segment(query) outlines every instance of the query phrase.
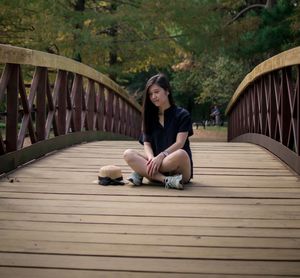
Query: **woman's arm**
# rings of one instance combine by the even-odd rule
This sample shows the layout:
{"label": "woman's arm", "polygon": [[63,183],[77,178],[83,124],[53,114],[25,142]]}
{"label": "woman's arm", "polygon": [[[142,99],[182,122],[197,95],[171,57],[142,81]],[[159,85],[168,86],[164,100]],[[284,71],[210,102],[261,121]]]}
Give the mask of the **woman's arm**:
{"label": "woman's arm", "polygon": [[[176,138],[176,142],[155,157],[153,156],[153,152],[150,144],[148,142],[149,146],[145,147],[145,151],[148,158],[147,167],[147,171],[150,176],[154,175],[157,171],[158,172],[164,158],[169,154],[183,147],[188,136],[188,132],[182,132],[178,133]],[[150,155],[150,159],[146,151],[146,147],[147,148],[148,153],[151,149],[152,158]]]}
{"label": "woman's arm", "polygon": [[158,170],[157,167],[156,163],[155,163],[153,150],[150,142],[144,142],[144,150],[148,160],[147,163],[147,172],[150,177]]}
{"label": "woman's arm", "polygon": [[166,154],[169,154],[179,149],[183,148],[184,145],[188,137],[188,132],[179,132],[177,135],[175,143],[174,143],[166,149],[164,151],[168,153]]}
{"label": "woman's arm", "polygon": [[153,151],[151,145],[151,143],[149,142],[144,142],[144,150],[146,155],[148,159],[148,161],[154,157]]}

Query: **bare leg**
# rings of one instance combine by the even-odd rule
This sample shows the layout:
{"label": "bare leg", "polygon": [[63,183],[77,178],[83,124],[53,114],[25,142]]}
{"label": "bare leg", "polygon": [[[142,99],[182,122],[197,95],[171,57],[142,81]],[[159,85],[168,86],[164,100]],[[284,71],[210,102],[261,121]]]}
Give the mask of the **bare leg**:
{"label": "bare leg", "polygon": [[129,149],[124,152],[124,158],[128,165],[136,172],[143,177],[145,177],[150,180],[155,180],[159,181],[164,182],[165,176],[159,172],[153,175],[154,176],[149,176],[147,172],[147,158],[141,154],[134,150],[130,149]]}
{"label": "bare leg", "polygon": [[188,183],[191,177],[191,164],[190,159],[186,151],[180,149],[168,155],[165,159],[164,159],[160,168],[160,172],[174,172],[177,174],[182,174],[183,178],[182,179],[182,183]]}

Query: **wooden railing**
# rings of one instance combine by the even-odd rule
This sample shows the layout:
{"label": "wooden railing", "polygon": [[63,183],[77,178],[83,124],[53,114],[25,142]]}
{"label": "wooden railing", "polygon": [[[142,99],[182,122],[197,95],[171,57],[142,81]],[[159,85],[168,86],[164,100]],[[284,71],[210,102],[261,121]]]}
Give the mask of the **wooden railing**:
{"label": "wooden railing", "polygon": [[2,71],[0,83],[0,132],[0,174],[11,170],[22,164],[54,150],[85,141],[97,140],[105,138],[118,138],[131,137],[138,138],[141,124],[141,107],[133,100],[129,96],[126,91],[104,75],[85,65],[64,57],[32,50],[5,45],[0,45],[0,64]]}
{"label": "wooden railing", "polygon": [[299,93],[300,71],[300,47],[283,52],[267,60],[256,67],[248,74],[239,86],[229,104],[226,112],[228,116],[228,141],[239,141],[252,142],[260,145],[268,149],[284,161],[298,173],[300,173],[300,98]]}

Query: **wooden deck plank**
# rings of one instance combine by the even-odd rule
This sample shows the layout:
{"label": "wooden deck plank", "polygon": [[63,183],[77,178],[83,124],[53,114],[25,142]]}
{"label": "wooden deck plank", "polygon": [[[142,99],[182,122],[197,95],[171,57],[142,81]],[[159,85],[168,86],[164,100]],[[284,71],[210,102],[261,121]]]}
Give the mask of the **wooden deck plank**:
{"label": "wooden deck plank", "polygon": [[75,269],[83,270],[87,269],[100,270],[113,270],[117,269],[121,271],[139,271],[157,273],[194,273],[230,274],[271,275],[299,275],[300,271],[300,266],[299,262],[272,261],[230,260],[211,260],[189,259],[155,258],[121,257],[111,257],[59,255],[29,254],[7,253],[0,253],[0,265],[7,266],[17,266],[54,268]]}
{"label": "wooden deck plank", "polygon": [[218,229],[215,227],[194,227],[180,226],[174,227],[170,226],[150,225],[134,225],[102,224],[64,223],[54,223],[19,221],[1,221],[1,229],[6,230],[43,231],[54,231],[84,233],[110,233],[123,234],[127,233],[132,234],[145,234],[189,236],[240,236],[238,237],[249,236],[253,237],[257,236],[268,237],[281,237],[298,238],[300,233],[300,229],[292,228],[285,229],[285,228],[278,229],[260,228],[244,228],[218,227]]}
{"label": "wooden deck plank", "polygon": [[1,231],[0,230],[2,241],[12,240],[17,240],[32,241],[37,240],[42,241],[75,242],[101,244],[134,244],[141,243],[145,245],[166,246],[177,246],[200,247],[205,247],[252,248],[262,248],[285,249],[299,249],[300,242],[300,238],[289,238],[285,237],[281,238],[265,237],[256,237],[242,236],[238,237],[230,236],[219,236],[199,235],[195,236],[179,235],[153,235],[149,234],[143,235],[135,233],[136,234],[100,233],[77,233],[57,231],[58,232],[38,231],[32,231],[5,230]]}
{"label": "wooden deck plank", "polygon": [[205,187],[201,187],[201,185],[188,185],[183,192],[166,191],[162,191],[162,188],[158,186],[144,186],[141,190],[141,188],[128,191],[128,187],[122,188],[121,187],[115,188],[105,188],[100,190],[96,187],[91,185],[90,183],[76,184],[71,183],[58,185],[51,181],[48,186],[44,187],[37,185],[39,184],[22,183],[22,185],[11,185],[9,184],[1,186],[1,190],[7,192],[41,193],[51,193],[55,192],[58,194],[68,194],[83,195],[88,194],[92,195],[96,194],[109,195],[120,195],[125,196],[129,195],[134,196],[148,195],[155,196],[168,196],[187,197],[226,198],[253,198],[260,199],[258,198],[267,199],[267,198],[274,199],[300,199],[300,193],[298,188],[284,189],[286,188],[274,188],[271,190],[268,188],[243,188]]}
{"label": "wooden deck plank", "polygon": [[[33,204],[34,200],[30,199],[23,200],[17,199],[13,199],[8,201],[6,200],[1,204],[2,211],[25,212],[32,212],[39,213],[43,212],[48,213],[59,213],[64,209],[64,213],[87,214],[91,214],[95,215],[100,214],[111,214],[109,211],[117,213],[120,215],[134,215],[172,217],[216,217],[216,216],[225,218],[259,218],[284,219],[285,215],[289,214],[293,220],[299,219],[299,205],[286,205],[262,204],[258,203],[254,204],[226,204],[204,203],[197,204],[167,203],[165,204],[157,203],[158,207],[151,208],[155,203],[150,203],[141,202],[137,203],[119,202],[105,202],[89,201],[78,201],[62,200],[58,201],[48,200],[42,200]],[[234,217],[231,214],[236,211],[237,207],[242,207],[243,211],[238,211]],[[169,207],[171,211],[166,211]],[[43,204],[48,205],[45,208]]]}
{"label": "wooden deck plank", "polygon": [[219,218],[216,222],[216,218],[202,217],[198,218],[190,217],[174,217],[144,216],[126,216],[122,215],[122,217],[114,215],[105,215],[97,214],[99,215],[77,214],[66,214],[62,213],[56,214],[30,213],[22,212],[0,212],[0,220],[19,221],[30,221],[56,223],[69,223],[100,224],[111,224],[142,225],[174,226],[174,230],[176,226],[193,227],[228,227],[251,228],[300,228],[300,221],[281,219],[274,219],[228,218]]}
{"label": "wooden deck plank", "polygon": [[142,207],[138,208],[126,208],[126,206],[112,207],[101,207],[97,208],[83,207],[79,207],[57,206],[49,207],[29,205],[28,206],[20,205],[9,205],[3,204],[1,207],[1,211],[14,212],[23,211],[25,212],[36,213],[40,212],[45,213],[60,213],[63,211],[69,214],[81,214],[79,213],[96,215],[101,213],[106,215],[149,216],[174,217],[192,217],[196,218],[201,217],[230,218],[228,217],[237,218],[247,218],[270,219],[284,219],[288,215],[290,220],[299,220],[300,216],[300,211],[290,206],[286,206],[287,209],[282,212],[281,207],[274,206],[274,208],[268,209],[263,208],[243,209],[240,210],[235,206],[224,209],[222,206],[209,208],[208,205],[198,206],[199,209],[192,210],[193,207],[186,207],[182,208],[174,205],[172,210],[167,211],[165,209],[153,206],[151,209]]}
{"label": "wooden deck plank", "polygon": [[[49,278],[57,277],[72,278],[100,278],[98,277],[112,278],[116,277],[121,278],[151,278],[155,277],[164,278],[232,278],[233,276],[224,274],[221,275],[217,274],[207,274],[177,273],[160,273],[158,274],[152,273],[124,271],[112,271],[90,270],[84,270],[62,269],[45,269],[29,268],[7,267],[0,267],[0,277],[28,278],[38,277]],[[235,278],[255,278],[259,276],[253,275],[234,275]],[[277,278],[280,276],[272,275],[267,278]],[[283,276],[286,278],[293,278],[296,276]]]}
{"label": "wooden deck plank", "polygon": [[160,185],[147,184],[137,188],[128,185],[105,187],[95,184],[99,167],[109,164],[120,165],[125,176],[131,171],[123,161],[122,154],[126,148],[142,149],[135,141],[102,141],[77,146],[52,154],[40,160],[21,168],[0,180],[0,277],[7,277],[95,277],[253,277],[300,277],[300,177],[264,149],[251,144],[239,143],[191,143],[195,165],[193,183],[185,187],[185,191],[166,190]]}
{"label": "wooden deck plank", "polygon": [[165,245],[159,246],[155,245],[129,244],[86,243],[76,242],[60,242],[33,240],[29,241],[19,240],[12,239],[14,240],[6,240],[0,247],[0,252],[31,253],[47,254],[74,255],[105,256],[130,257],[155,258],[207,259],[224,260],[253,260],[262,261],[266,260],[279,261],[300,261],[300,254],[299,249],[294,249],[272,248],[267,249],[263,248],[213,247],[175,246]]}

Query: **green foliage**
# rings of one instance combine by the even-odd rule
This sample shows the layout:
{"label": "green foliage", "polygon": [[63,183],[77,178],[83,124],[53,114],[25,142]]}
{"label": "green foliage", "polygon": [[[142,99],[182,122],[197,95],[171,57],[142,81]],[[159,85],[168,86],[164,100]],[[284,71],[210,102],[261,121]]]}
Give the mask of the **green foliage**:
{"label": "green foliage", "polygon": [[[195,66],[189,70],[179,71],[173,73],[172,78],[171,85],[173,89],[173,94],[176,100],[177,104],[186,108],[193,114],[197,108],[195,104],[195,99],[199,92],[199,88],[201,87],[200,78],[200,73]],[[205,118],[205,115],[198,115],[196,117]]]}
{"label": "green foliage", "polygon": [[219,56],[215,61],[211,61],[207,66],[208,70],[211,73],[203,79],[202,84],[202,89],[197,99],[198,103],[204,103],[208,102],[219,105],[219,106],[224,108],[229,101],[233,93],[243,78],[245,73],[244,65],[242,62],[231,59],[225,56]]}
{"label": "green foliage", "polygon": [[242,17],[231,24],[228,29],[231,42],[228,41],[227,49],[229,54],[236,57],[240,57],[250,62],[250,66],[253,67],[260,62],[286,49],[296,46],[291,26],[292,26],[291,16],[295,11],[294,3],[291,1],[278,0],[276,5],[271,9],[257,9],[251,10]]}
{"label": "green foliage", "polygon": [[[217,104],[223,113],[226,107],[226,106],[237,87],[245,75],[246,69],[242,61],[235,60],[226,56],[221,55],[217,57],[203,57],[201,62],[195,63],[193,67],[190,70],[175,72],[172,77],[172,85],[174,89],[174,94],[180,105],[184,106],[197,115],[196,118],[205,119],[209,119],[210,107]],[[201,109],[200,113],[194,110]]]}
{"label": "green foliage", "polygon": [[220,43],[220,30],[221,18],[219,14],[215,12],[218,1],[214,0],[206,1],[207,0],[189,1],[174,0],[169,8],[172,12],[169,13],[169,22],[177,32],[178,37],[176,38],[176,42],[186,51],[192,53],[197,56],[201,56],[204,53],[209,53],[217,48]]}
{"label": "green foliage", "polygon": [[[267,58],[300,43],[300,0],[277,0],[272,8],[265,7],[266,0],[191,0],[187,1],[177,0],[170,1],[154,0],[56,0],[2,0],[0,4],[0,42],[54,53],[78,60],[108,75],[126,88],[141,102],[143,88],[147,79],[159,71],[166,72],[171,79],[177,103],[187,108],[200,118],[205,118],[209,112],[209,107],[214,103],[224,107],[245,75],[255,66]],[[253,8],[249,8],[254,4],[261,4]],[[182,62],[188,62],[182,68]]]}
{"label": "green foliage", "polygon": [[[64,0],[56,1],[48,0],[20,1],[12,0],[1,3],[0,25],[5,25],[7,29],[3,34],[2,42],[55,53],[78,60],[111,75],[115,79],[122,78],[122,73],[134,73],[148,69],[154,66],[160,67],[174,62],[172,54],[175,54],[177,46],[170,38],[163,18],[157,20],[157,14],[160,8],[156,2],[139,0],[133,1],[124,1]],[[13,32],[21,31],[20,41]],[[18,30],[12,30],[17,23]],[[19,19],[16,23],[12,18]]]}
{"label": "green foliage", "polygon": [[291,24],[290,20],[288,19],[292,12],[293,8],[288,1],[280,1],[273,9],[269,10],[264,10],[261,14],[261,23],[259,29],[249,34],[248,38],[242,37],[243,45],[249,45],[244,50],[244,55],[249,56],[255,54],[261,55],[263,59],[275,54],[283,50],[285,50],[286,46],[292,44],[292,34],[290,26]]}

